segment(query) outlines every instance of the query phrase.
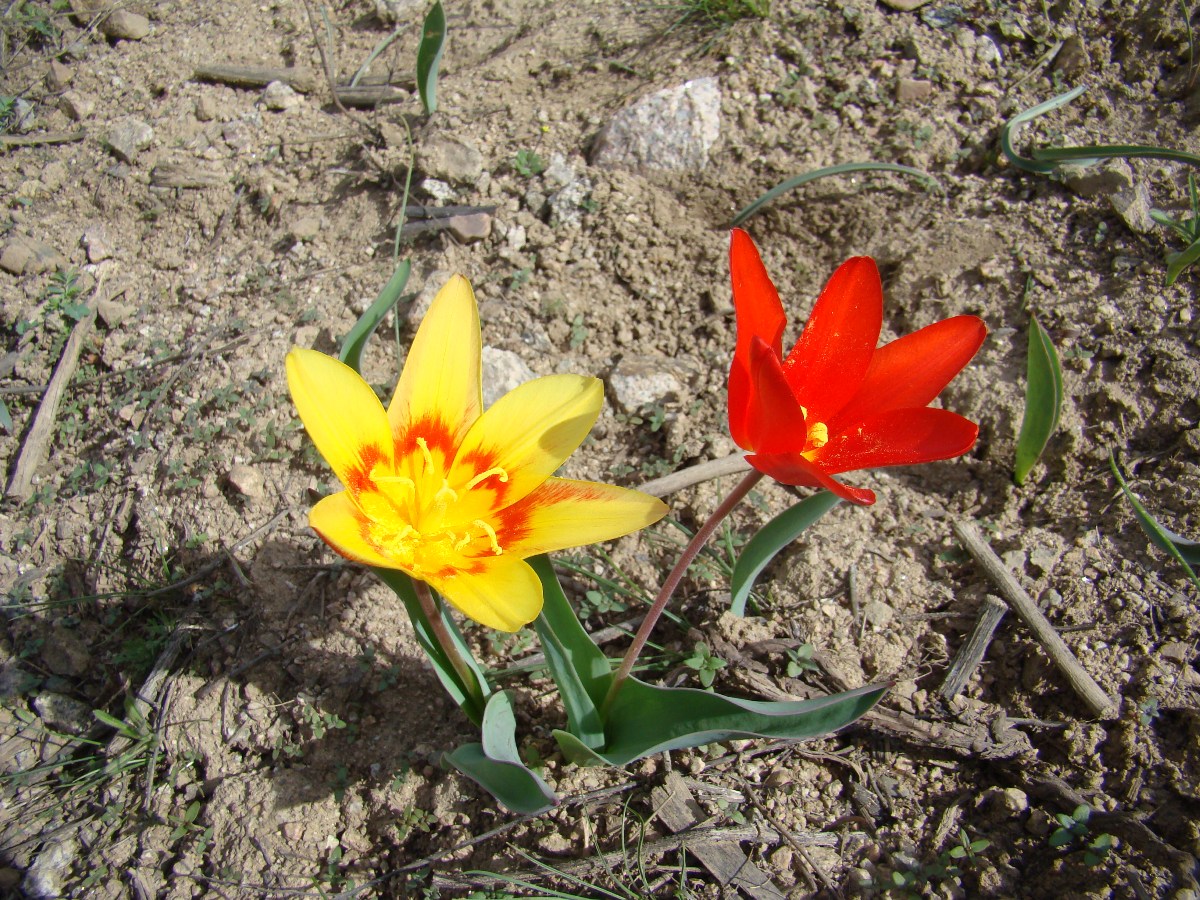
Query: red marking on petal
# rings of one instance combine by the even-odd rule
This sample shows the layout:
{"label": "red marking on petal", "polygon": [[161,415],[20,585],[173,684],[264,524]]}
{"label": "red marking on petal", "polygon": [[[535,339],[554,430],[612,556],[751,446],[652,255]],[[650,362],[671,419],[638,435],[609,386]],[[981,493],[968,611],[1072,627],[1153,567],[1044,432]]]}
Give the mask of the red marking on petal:
{"label": "red marking on petal", "polygon": [[383,450],[373,445],[363,445],[358,452],[358,463],[352,468],[346,471],[343,482],[353,498],[364,492],[377,489],[370,477],[373,469],[384,457]]}
{"label": "red marking on petal", "polygon": [[457,451],[456,434],[441,417],[428,416],[409,422],[405,428],[394,435],[395,451],[398,459],[419,451],[418,438],[423,439],[430,451],[440,451],[448,466]]}

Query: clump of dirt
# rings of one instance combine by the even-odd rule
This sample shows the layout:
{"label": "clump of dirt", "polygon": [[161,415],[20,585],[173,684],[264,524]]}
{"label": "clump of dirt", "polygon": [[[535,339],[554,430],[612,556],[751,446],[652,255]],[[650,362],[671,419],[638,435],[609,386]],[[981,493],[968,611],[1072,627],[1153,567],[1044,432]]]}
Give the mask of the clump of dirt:
{"label": "clump of dirt", "polygon": [[[413,4],[102,3],[28,1],[1,19],[0,172],[9,189],[0,218],[0,324],[6,339],[0,396],[13,421],[0,437],[7,480],[31,444],[35,416],[74,333],[78,354],[28,494],[0,508],[0,573],[6,617],[0,648],[3,887],[38,896],[266,896],[357,888],[382,896],[460,894],[489,887],[472,869],[545,879],[524,853],[581,877],[651,895],[709,896],[723,890],[655,817],[654,790],[679,773],[728,848],[751,858],[786,895],[1193,896],[1200,839],[1197,589],[1178,565],[1150,544],[1110,475],[1112,451],[1154,516],[1180,535],[1200,534],[1196,273],[1165,287],[1164,255],[1182,247],[1147,215],[1150,205],[1185,217],[1186,172],[1181,164],[1138,158],[1043,176],[1017,170],[998,152],[997,131],[1008,118],[1077,84],[1088,93],[1023,131],[1020,147],[1136,143],[1195,151],[1196,69],[1183,15],[1155,4],[975,4],[778,0],[769,11],[714,30],[636,4],[450,3],[437,113],[423,116],[411,79],[424,8]],[[396,231],[412,156],[418,161],[400,254],[412,261],[411,297],[369,346],[363,373],[387,392],[424,303],[454,271],[474,282],[487,346],[510,353],[537,375],[569,370],[607,379],[607,411],[566,475],[632,484],[733,452],[722,406],[734,328],[725,257],[731,216],[785,178],[827,165],[867,160],[902,163],[936,176],[939,190],[894,174],[826,178],[784,195],[748,221],[797,331],[828,274],[850,254],[875,256],[885,277],[885,339],[962,312],[983,316],[991,335],[940,402],[980,423],[978,446],[960,461],[852,476],[880,496],[874,507],[834,510],[769,569],[746,621],[727,615],[729,551],[796,497],[764,483],[690,583],[659,641],[662,680],[695,678],[683,661],[700,640],[724,660],[719,690],[774,699],[892,679],[884,713],[828,739],[792,746],[743,741],[665,755],[616,772],[571,767],[554,750],[560,707],[542,673],[514,675],[524,752],[566,801],[560,810],[528,821],[509,815],[439,758],[474,735],[424,660],[399,602],[366,572],[337,560],[306,526],[306,510],[334,481],[306,440],[286,393],[282,358],[294,344],[332,351],[391,276]],[[963,694],[946,701],[937,689],[993,586],[952,536],[953,520],[973,520],[1121,712],[1098,722],[1016,617],[1007,616]],[[699,169],[609,168],[591,163],[596,133],[633,101],[704,77],[717,80],[720,134]],[[568,584],[591,631],[635,618],[678,549],[678,530],[665,524],[641,536],[574,554]],[[1032,314],[1062,354],[1066,395],[1060,428],[1026,486],[1011,483]],[[501,670],[535,651],[533,635],[466,631],[485,664]],[[222,64],[290,69],[291,90],[194,77],[199,68]],[[725,478],[674,494],[671,517],[692,528],[730,487]],[[329,88],[367,63],[363,82],[390,102],[340,109]]]}

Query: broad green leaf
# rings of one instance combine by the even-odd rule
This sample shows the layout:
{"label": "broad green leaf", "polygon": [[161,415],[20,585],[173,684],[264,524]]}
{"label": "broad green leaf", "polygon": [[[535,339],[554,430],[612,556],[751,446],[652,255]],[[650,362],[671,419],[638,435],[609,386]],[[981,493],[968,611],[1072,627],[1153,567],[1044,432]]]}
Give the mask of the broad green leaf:
{"label": "broad green leaf", "polygon": [[740,225],[752,216],[760,209],[783,194],[807,183],[825,177],[855,172],[892,172],[910,175],[923,181],[935,188],[942,189],[937,179],[918,169],[894,163],[864,162],[855,162],[824,167],[786,180],[768,191],[738,212],[731,224],[735,227]]}
{"label": "broad green leaf", "polygon": [[437,0],[425,18],[421,40],[419,45],[417,58],[416,77],[419,95],[426,114],[432,114],[437,108],[436,91],[439,67],[443,52],[446,35],[446,20],[441,0]]}
{"label": "broad green leaf", "polygon": [[609,711],[605,727],[607,741],[602,752],[594,750],[566,731],[554,731],[554,736],[565,756],[577,764],[620,766],[655,753],[736,738],[806,739],[834,732],[861,717],[878,701],[889,685],[872,685],[835,695],[805,701],[771,702],[736,699],[696,689],[656,687],[630,677],[620,690]]}
{"label": "broad green leaf", "polygon": [[1200,581],[1190,564],[1200,561],[1200,547],[1194,542],[1173,534],[1162,527],[1148,511],[1130,488],[1119,470],[1114,454],[1110,451],[1110,467],[1120,487],[1131,506],[1140,525],[1152,543],[1174,558],[1183,568],[1194,585],[1200,590]]}
{"label": "broad green leaf", "polygon": [[773,519],[759,530],[745,546],[734,567],[731,580],[732,602],[730,611],[737,616],[744,616],[747,599],[759,574],[781,550],[792,542],[806,529],[840,502],[840,498],[828,491],[822,491],[801,501]]}
{"label": "broad green leaf", "polygon": [[559,690],[567,715],[568,729],[589,747],[602,747],[604,742],[603,726],[597,705],[588,694],[578,673],[572,668],[568,652],[548,623],[544,615],[539,615],[535,625],[551,675]]}
{"label": "broad green leaf", "polygon": [[[539,620],[552,632],[562,648],[566,664],[597,710],[602,706],[611,680],[612,667],[609,660],[586,632],[562,590],[549,558],[543,555],[527,560],[542,581],[544,604]],[[564,701],[568,699],[548,651],[547,660],[552,674],[564,695]]]}
{"label": "broad green leaf", "polygon": [[474,723],[480,724],[484,713],[484,704],[492,691],[451,616],[446,612],[444,604],[439,605],[442,622],[463,659],[467,662],[474,683],[465,683],[439,643],[420,604],[410,577],[399,570],[372,568],[376,575],[395,592],[405,605],[413,625],[418,642],[429,658],[440,681],[455,702]]}
{"label": "broad green leaf", "polygon": [[1167,265],[1166,282],[1168,286],[1173,285],[1183,271],[1200,259],[1200,240],[1190,244],[1185,250],[1168,254],[1166,258]]}
{"label": "broad green leaf", "polygon": [[373,303],[361,316],[343,340],[339,355],[340,361],[353,368],[356,372],[360,371],[362,355],[367,342],[385,316],[399,302],[411,271],[411,262],[405,259],[398,266],[386,285]]}
{"label": "broad green leaf", "polygon": [[516,722],[510,696],[505,692],[498,692],[489,697],[482,721],[482,742],[463,745],[445,756],[446,761],[468,777],[474,780],[510,810],[518,814],[531,815],[546,811],[557,805],[558,799],[542,779],[521,761],[516,742]]}
{"label": "broad green leaf", "polygon": [[1031,317],[1027,363],[1027,382],[1024,415],[1017,443],[1014,466],[1014,481],[1021,486],[1043,451],[1058,424],[1063,397],[1062,371],[1057,353],[1048,335],[1037,320]]}

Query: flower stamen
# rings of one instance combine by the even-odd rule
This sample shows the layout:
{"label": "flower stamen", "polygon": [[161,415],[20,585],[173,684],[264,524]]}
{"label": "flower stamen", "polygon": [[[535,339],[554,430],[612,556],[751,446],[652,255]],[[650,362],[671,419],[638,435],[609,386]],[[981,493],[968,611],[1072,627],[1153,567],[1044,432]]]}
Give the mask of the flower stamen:
{"label": "flower stamen", "polygon": [[481,519],[477,519],[472,523],[482,529],[485,533],[490,543],[492,552],[497,556],[503,553],[502,549],[499,545],[496,533],[491,525]]}
{"label": "flower stamen", "polygon": [[417,437],[416,442],[423,455],[424,462],[426,467],[426,471],[432,471],[435,467],[431,452],[427,442],[423,437]]}
{"label": "flower stamen", "polygon": [[485,480],[496,475],[501,483],[507,483],[509,479],[508,473],[502,467],[492,467],[485,471],[478,474],[467,483],[467,490],[473,489]]}
{"label": "flower stamen", "polygon": [[827,444],[829,440],[828,426],[822,422],[817,422],[810,426],[808,430],[808,442],[811,449],[817,449]]}

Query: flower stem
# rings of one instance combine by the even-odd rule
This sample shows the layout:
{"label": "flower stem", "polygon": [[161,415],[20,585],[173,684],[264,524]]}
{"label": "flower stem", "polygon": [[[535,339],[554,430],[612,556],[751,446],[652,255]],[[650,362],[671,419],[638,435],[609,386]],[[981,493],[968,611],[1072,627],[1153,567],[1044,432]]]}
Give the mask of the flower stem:
{"label": "flower stem", "polygon": [[432,633],[447,659],[457,674],[466,693],[477,700],[481,712],[483,707],[483,697],[475,674],[460,652],[446,627],[440,606],[434,599],[427,583],[416,578],[412,579],[417,598]]}
{"label": "flower stem", "polygon": [[753,469],[737,485],[696,532],[682,553],[678,561],[664,582],[649,611],[642,622],[614,677],[604,702],[602,712],[606,714],[621,687],[630,674],[637,659],[657,621],[687,570],[718,526],[759,481],[764,474]]}

